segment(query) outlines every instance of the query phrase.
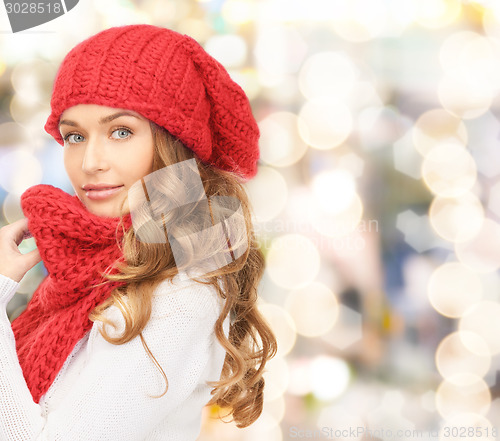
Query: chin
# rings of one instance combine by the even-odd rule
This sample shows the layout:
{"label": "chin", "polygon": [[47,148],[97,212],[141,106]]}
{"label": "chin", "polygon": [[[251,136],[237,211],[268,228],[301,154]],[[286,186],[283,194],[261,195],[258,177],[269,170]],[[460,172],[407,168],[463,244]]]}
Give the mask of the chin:
{"label": "chin", "polygon": [[86,203],[85,206],[89,212],[97,216],[104,217],[119,217],[120,215],[118,211],[118,210],[113,207],[109,206],[108,207],[104,206],[97,206],[93,204]]}
{"label": "chin", "polygon": [[120,206],[122,201],[111,200],[112,198],[108,201],[95,201],[91,200],[84,196],[84,197],[80,199],[87,209],[91,213],[101,217],[111,217],[116,218],[129,213],[128,203],[126,201],[123,207],[123,213],[120,212]]}

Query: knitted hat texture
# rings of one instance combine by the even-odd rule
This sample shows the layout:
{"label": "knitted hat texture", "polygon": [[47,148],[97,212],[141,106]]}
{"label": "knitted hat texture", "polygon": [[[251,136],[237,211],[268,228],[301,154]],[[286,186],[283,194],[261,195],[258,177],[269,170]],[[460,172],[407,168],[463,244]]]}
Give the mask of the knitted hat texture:
{"label": "knitted hat texture", "polygon": [[[119,225],[120,218],[101,217],[89,212],[79,199],[53,186],[40,184],[29,188],[21,197],[21,205],[28,222],[28,228],[34,238],[48,274],[35,291],[26,308],[12,323],[18,357],[26,382],[36,404],[47,391],[75,345],[93,326],[88,314],[108,297],[114,288],[121,286],[122,282],[112,282],[93,288],[92,285],[107,281],[99,272],[114,274],[118,270],[108,267],[124,257],[118,245],[123,237],[123,229]],[[129,213],[123,217],[125,231],[131,227],[131,218]]]}
{"label": "knitted hat texture", "polygon": [[168,29],[151,25],[140,24],[109,28],[85,40],[72,49],[62,62],[55,79],[51,103],[51,112],[44,129],[62,145],[64,144],[58,126],[61,114],[65,109],[78,104],[95,104],[133,110],[164,128],[196,153],[202,161],[222,169],[236,172],[245,180],[252,178],[257,173],[259,128],[253,116],[248,98],[238,84],[232,80],[225,68],[211,56],[193,38]]}

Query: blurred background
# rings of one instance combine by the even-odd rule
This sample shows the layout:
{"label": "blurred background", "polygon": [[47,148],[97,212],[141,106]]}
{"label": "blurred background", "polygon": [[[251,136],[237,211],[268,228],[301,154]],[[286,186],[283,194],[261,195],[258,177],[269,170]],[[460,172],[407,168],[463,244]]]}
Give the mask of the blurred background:
{"label": "blurred background", "polygon": [[[294,438],[354,440],[459,439],[500,439],[500,280],[500,144],[500,5],[499,1],[433,0],[83,0],[72,10],[54,21],[13,35],[5,13],[0,17],[0,227],[23,217],[18,199],[26,188],[41,183],[53,185],[73,194],[62,163],[62,149],[43,129],[49,110],[52,83],[61,60],[74,45],[102,29],[123,24],[146,23],[167,27],[196,38],[210,54],[219,60],[248,94],[261,131],[261,158],[257,177],[245,185],[251,197],[256,231],[266,257],[267,269],[260,287],[260,308],[278,337],[279,353],[267,366],[264,412],[254,424],[242,430],[216,419],[219,409],[206,407],[199,441],[279,441]],[[20,313],[45,274],[41,263],[27,274],[7,310],[11,320]],[[20,245],[23,252],[34,248],[33,238]]]}

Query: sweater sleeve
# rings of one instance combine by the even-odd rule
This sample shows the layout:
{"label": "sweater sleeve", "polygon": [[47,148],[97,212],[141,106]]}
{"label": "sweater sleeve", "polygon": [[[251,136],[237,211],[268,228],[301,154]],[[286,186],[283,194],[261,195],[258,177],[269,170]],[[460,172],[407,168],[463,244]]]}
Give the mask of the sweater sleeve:
{"label": "sweater sleeve", "polygon": [[20,284],[5,276],[0,274],[0,439],[8,441],[15,440],[35,440],[37,435],[41,432],[44,423],[39,405],[34,402],[23,375],[22,369],[18,361],[15,343],[15,338],[6,311],[6,306],[17,291]]}
{"label": "sweater sleeve", "polygon": [[[0,344],[0,433],[6,441],[20,440],[55,441],[69,440],[102,441],[110,440],[136,441],[144,438],[197,388],[201,381],[210,357],[210,348],[214,340],[213,328],[220,311],[213,288],[190,281],[181,288],[173,289],[163,282],[157,291],[152,316],[143,332],[146,343],[167,377],[168,390],[161,398],[153,398],[165,392],[166,380],[146,352],[139,336],[121,346],[108,343],[94,327],[89,338],[86,362],[76,382],[56,407],[49,410],[45,419],[39,405],[34,403],[24,380],[16,355],[14,341],[5,310],[2,305],[2,330]],[[105,326],[110,335],[119,335],[124,327],[124,321],[117,307],[110,307],[110,317],[119,327],[114,331],[112,327]],[[7,298],[15,288],[11,283],[4,287],[3,297]],[[196,413],[202,409],[192,409]]]}

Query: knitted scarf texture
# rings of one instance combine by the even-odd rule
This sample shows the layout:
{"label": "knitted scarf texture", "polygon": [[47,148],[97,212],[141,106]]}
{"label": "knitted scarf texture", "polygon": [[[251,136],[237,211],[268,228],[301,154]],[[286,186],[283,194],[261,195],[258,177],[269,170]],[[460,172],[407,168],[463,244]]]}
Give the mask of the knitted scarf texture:
{"label": "knitted scarf texture", "polygon": [[[123,226],[118,228],[120,217],[101,217],[89,212],[76,195],[72,196],[56,187],[41,184],[31,187],[21,195],[21,207],[28,220],[28,227],[34,239],[48,273],[35,291],[26,308],[12,323],[18,357],[26,382],[35,402],[39,403],[41,397],[45,394],[76,344],[91,329],[93,322],[87,317],[91,311],[109,297],[113,289],[124,284],[120,282],[108,282],[102,286],[91,287],[106,280],[100,273],[114,274],[118,270],[109,267],[118,260],[124,261],[123,254],[118,245],[123,237]],[[125,231],[131,227],[131,217],[129,213],[124,218]]]}

